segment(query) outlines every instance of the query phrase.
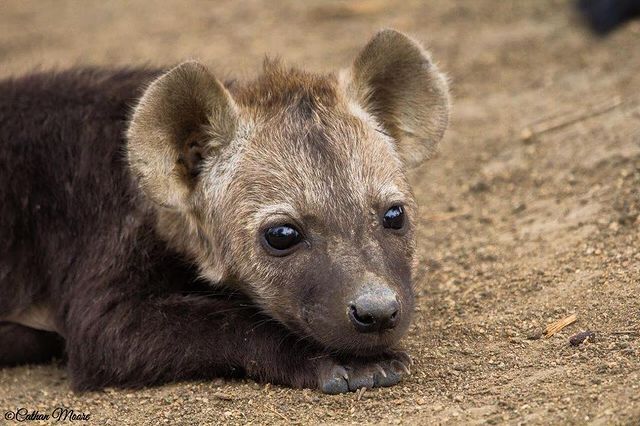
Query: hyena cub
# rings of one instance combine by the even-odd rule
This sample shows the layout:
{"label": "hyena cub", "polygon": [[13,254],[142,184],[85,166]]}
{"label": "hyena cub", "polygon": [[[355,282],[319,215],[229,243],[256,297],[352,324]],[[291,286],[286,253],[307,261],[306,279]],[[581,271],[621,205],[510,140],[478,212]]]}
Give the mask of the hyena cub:
{"label": "hyena cub", "polygon": [[312,74],[269,62],[255,81],[223,84],[198,62],[186,62],[168,71],[87,69],[32,75],[0,82],[0,365],[37,362],[62,354],[67,360],[73,389],[84,390],[112,386],[141,386],[176,380],[244,375],[258,380],[337,393],[368,387],[395,385],[408,372],[409,358],[395,346],[410,324],[413,303],[412,276],[416,207],[403,170],[424,161],[442,137],[448,121],[449,105],[447,83],[422,46],[399,32],[384,29],[372,38],[348,69],[329,75]]}

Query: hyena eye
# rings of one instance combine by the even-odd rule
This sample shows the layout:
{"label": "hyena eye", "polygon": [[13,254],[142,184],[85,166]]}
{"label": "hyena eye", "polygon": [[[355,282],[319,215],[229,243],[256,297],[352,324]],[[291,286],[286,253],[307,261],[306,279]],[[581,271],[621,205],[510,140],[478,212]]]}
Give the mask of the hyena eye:
{"label": "hyena eye", "polygon": [[264,240],[270,249],[276,252],[273,254],[287,254],[287,250],[293,247],[302,240],[302,235],[293,225],[287,224],[271,227],[266,230],[264,234]]}
{"label": "hyena eye", "polygon": [[382,221],[384,227],[390,229],[399,230],[404,227],[405,219],[404,209],[401,205],[397,205],[391,207],[384,213]]}

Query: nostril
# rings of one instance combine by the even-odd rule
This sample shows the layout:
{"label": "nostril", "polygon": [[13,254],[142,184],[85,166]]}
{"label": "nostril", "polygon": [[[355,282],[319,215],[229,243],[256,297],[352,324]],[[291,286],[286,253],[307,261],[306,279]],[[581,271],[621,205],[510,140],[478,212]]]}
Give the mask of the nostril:
{"label": "nostril", "polygon": [[382,322],[380,326],[381,329],[391,329],[395,327],[398,320],[399,314],[399,309],[395,309],[389,316],[387,320]]}
{"label": "nostril", "polygon": [[350,308],[350,313],[353,319],[357,322],[363,325],[369,326],[370,325],[374,325],[376,321],[375,320],[375,319],[372,315],[368,314],[359,314],[357,309],[355,305],[351,303]]}

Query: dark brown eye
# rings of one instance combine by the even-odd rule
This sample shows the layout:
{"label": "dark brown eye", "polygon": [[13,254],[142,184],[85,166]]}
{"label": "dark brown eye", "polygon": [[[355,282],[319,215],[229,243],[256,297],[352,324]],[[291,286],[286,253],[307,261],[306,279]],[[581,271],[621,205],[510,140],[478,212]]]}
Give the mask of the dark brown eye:
{"label": "dark brown eye", "polygon": [[388,209],[383,216],[383,226],[386,228],[397,230],[404,228],[405,218],[404,209],[401,205],[396,205]]}
{"label": "dark brown eye", "polygon": [[285,224],[283,225],[275,226],[267,229],[264,235],[264,239],[268,246],[273,250],[283,252],[291,248],[297,244],[302,240],[302,235],[293,225]]}

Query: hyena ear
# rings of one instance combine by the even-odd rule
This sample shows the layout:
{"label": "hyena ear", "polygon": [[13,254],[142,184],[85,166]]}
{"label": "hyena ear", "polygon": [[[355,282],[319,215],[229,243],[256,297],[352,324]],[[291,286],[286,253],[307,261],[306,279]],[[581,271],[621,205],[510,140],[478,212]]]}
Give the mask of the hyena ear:
{"label": "hyena ear", "polygon": [[127,150],[130,167],[146,195],[158,205],[172,209],[183,209],[197,181],[198,174],[204,161],[233,138],[238,124],[238,117],[236,104],[227,90],[204,66],[194,61],[180,64],[152,82],[143,95],[134,111],[127,134],[128,141]]}
{"label": "hyena ear", "polygon": [[448,123],[450,104],[447,80],[431,60],[429,53],[415,41],[404,34],[387,28],[377,33],[362,50],[346,74],[347,92],[382,126],[382,130],[391,135],[398,143],[398,151],[405,165],[411,168],[427,159],[442,138]]}

